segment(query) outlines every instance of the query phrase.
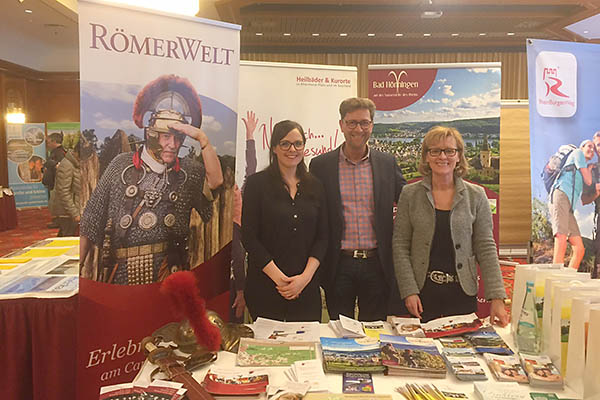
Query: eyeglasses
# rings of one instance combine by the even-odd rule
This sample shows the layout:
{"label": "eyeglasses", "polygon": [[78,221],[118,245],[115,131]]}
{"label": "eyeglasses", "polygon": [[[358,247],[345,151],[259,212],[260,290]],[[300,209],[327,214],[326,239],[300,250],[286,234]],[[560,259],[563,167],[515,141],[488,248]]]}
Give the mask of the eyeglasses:
{"label": "eyeglasses", "polygon": [[455,155],[458,151],[458,149],[454,148],[447,148],[443,149],[435,148],[430,148],[432,149],[428,149],[428,153],[433,157],[438,157],[441,155],[442,151],[446,156],[451,157]]}
{"label": "eyeglasses", "polygon": [[363,120],[359,121],[353,120],[349,120],[351,121],[344,121],[347,127],[351,129],[355,129],[359,124],[362,129],[368,129],[372,123],[372,121],[370,120]]}
{"label": "eyeglasses", "polygon": [[305,145],[305,143],[304,142],[300,140],[292,142],[284,140],[279,143],[280,148],[285,151],[287,151],[291,148],[292,144],[296,150],[300,150],[304,149]]}

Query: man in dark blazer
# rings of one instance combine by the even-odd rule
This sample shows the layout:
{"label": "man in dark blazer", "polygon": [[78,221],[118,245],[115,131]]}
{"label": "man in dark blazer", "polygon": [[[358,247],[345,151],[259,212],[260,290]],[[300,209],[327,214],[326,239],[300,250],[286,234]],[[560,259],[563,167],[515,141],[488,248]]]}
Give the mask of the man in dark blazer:
{"label": "man in dark blazer", "polygon": [[320,268],[321,283],[325,291],[330,319],[337,319],[339,314],[354,318],[355,301],[358,297],[359,319],[364,321],[383,320],[388,315],[406,314],[406,312],[399,295],[392,261],[393,208],[406,182],[393,156],[370,148],[367,144],[372,132],[375,104],[368,98],[349,98],[340,103],[340,127],[346,142],[333,151],[314,158],[310,164],[310,170],[322,183],[325,188],[329,212],[329,245],[325,259]]}

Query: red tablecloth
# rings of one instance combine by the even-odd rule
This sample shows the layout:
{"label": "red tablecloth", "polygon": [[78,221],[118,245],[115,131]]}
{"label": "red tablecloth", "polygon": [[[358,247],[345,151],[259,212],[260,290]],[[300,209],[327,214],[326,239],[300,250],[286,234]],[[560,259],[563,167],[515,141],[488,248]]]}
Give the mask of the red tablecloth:
{"label": "red tablecloth", "polygon": [[8,195],[4,194],[0,199],[0,231],[8,230],[9,229],[13,229],[17,227],[17,217],[15,201],[15,197],[12,195]]}
{"label": "red tablecloth", "polygon": [[76,365],[78,296],[68,298],[36,299],[31,298],[0,300],[0,391],[4,398],[15,400],[74,400],[76,391]]}

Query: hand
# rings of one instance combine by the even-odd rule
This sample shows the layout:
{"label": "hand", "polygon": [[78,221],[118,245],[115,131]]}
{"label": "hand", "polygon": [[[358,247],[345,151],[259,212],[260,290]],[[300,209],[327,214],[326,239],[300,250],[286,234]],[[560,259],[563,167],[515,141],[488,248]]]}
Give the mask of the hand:
{"label": "hand", "polygon": [[507,313],[505,308],[503,299],[491,299],[490,318],[490,324],[496,324],[502,327],[506,326],[509,321],[509,317]]}
{"label": "hand", "polygon": [[210,143],[208,138],[204,131],[191,125],[178,122],[174,122],[174,123],[167,124],[169,128],[174,130],[191,138],[199,142],[202,148],[206,147]]}
{"label": "hand", "polygon": [[232,305],[232,309],[235,309],[235,315],[238,319],[239,318],[243,315],[246,304],[245,301],[243,290],[237,290],[236,292],[236,296]]}
{"label": "hand", "polygon": [[256,128],[258,121],[253,111],[247,111],[247,116],[245,120],[242,116],[242,121],[244,122],[246,129],[246,140],[250,140],[254,139],[254,132]]}
{"label": "hand", "polygon": [[420,319],[421,318],[421,314],[423,311],[422,302],[421,304],[420,298],[418,294],[414,294],[405,298],[405,304],[410,314]]}
{"label": "hand", "polygon": [[309,282],[310,281],[304,274],[299,274],[288,278],[289,282],[285,285],[278,285],[277,289],[281,296],[288,300],[290,300],[298,298],[300,294]]}
{"label": "hand", "polygon": [[78,214],[74,219],[75,222],[78,223],[80,222],[80,217]]}

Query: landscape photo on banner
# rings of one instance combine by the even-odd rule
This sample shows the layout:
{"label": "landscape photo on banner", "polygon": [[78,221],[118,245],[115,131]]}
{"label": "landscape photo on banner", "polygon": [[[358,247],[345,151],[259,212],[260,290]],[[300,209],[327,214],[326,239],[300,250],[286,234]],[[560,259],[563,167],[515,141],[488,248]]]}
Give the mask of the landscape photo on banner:
{"label": "landscape photo on banner", "polygon": [[312,158],[334,149],[343,143],[344,139],[343,133],[339,130],[339,105],[343,100],[357,95],[357,68],[353,67],[242,61],[240,67],[240,83],[238,108],[239,114],[237,129],[236,182],[241,189],[247,176],[268,166],[269,160],[269,144],[273,126],[281,120],[292,120],[298,122],[304,129],[307,141],[304,152],[304,160],[307,166]]}
{"label": "landscape photo on banner", "polygon": [[[499,234],[499,182],[500,105],[501,63],[466,63],[462,64],[416,64],[394,65],[369,65],[369,97],[376,105],[373,132],[368,144],[374,148],[394,155],[407,181],[412,182],[421,179],[418,169],[421,153],[421,145],[423,138],[430,128],[439,125],[453,127],[460,132],[465,143],[465,154],[469,167],[465,179],[483,187],[489,202],[493,220],[494,239],[498,244]],[[483,317],[489,314],[489,305],[483,296],[483,286],[480,281],[478,299],[478,315]]]}
{"label": "landscape photo on banner", "polygon": [[[580,262],[576,259],[570,267],[585,271],[596,271],[593,275],[597,276],[594,259],[600,259],[593,254],[597,251],[597,210],[600,202],[597,198],[597,186],[600,181],[598,164],[600,160],[592,144],[585,141],[593,141],[595,133],[600,131],[600,114],[597,110],[597,95],[600,91],[600,79],[597,73],[597,67],[600,62],[600,45],[530,39],[527,45],[529,100],[531,172],[532,214],[532,235],[534,263],[553,263],[555,242],[552,223],[573,214],[585,252]],[[564,194],[568,204],[562,212],[557,211],[554,218],[549,193]],[[591,179],[588,186],[582,171],[588,169]],[[575,238],[578,234],[574,231],[570,233],[569,242],[578,244]],[[573,252],[567,250],[565,262],[570,262]],[[572,167],[577,159],[577,170]],[[563,155],[564,161],[560,166]]]}
{"label": "landscape photo on banner", "polygon": [[222,315],[228,311],[228,295],[235,158],[235,138],[237,114],[239,60],[239,26],[220,22],[92,1],[79,1],[82,186],[91,189],[82,195],[85,208],[81,220],[81,269],[78,344],[78,398],[92,398],[101,386],[131,381],[145,359],[140,342],[161,326],[176,319],[168,298],[159,292],[160,282],[171,273],[190,268],[198,278],[200,294],[207,300],[207,307]]}
{"label": "landscape photo on banner", "polygon": [[43,169],[46,157],[45,123],[32,123],[22,124],[6,123],[6,143],[7,151],[8,183],[15,196],[16,208],[41,207],[48,205],[48,190],[42,185]]}

